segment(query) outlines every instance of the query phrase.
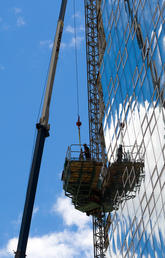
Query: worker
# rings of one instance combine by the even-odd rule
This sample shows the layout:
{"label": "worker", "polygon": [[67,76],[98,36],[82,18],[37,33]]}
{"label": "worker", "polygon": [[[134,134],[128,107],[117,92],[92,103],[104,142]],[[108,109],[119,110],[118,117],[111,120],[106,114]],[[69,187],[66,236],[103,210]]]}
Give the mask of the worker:
{"label": "worker", "polygon": [[82,160],[80,161],[84,160],[84,157],[82,148],[81,148],[79,158],[79,160]]}
{"label": "worker", "polygon": [[120,144],[118,149],[117,150],[117,162],[121,162],[122,160],[123,154],[122,145]]}
{"label": "worker", "polygon": [[86,160],[90,160],[91,158],[90,150],[89,149],[87,145],[87,144],[82,145],[84,146],[84,152]]}

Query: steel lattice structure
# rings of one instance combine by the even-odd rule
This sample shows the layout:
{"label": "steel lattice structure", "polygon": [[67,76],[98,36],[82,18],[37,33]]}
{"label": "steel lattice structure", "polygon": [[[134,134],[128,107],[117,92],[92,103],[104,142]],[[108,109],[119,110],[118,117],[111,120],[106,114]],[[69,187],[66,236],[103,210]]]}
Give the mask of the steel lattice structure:
{"label": "steel lattice structure", "polygon": [[105,226],[105,216],[104,212],[101,212],[99,217],[97,217],[93,216],[93,233],[94,251],[94,258],[101,258],[105,257],[105,235],[104,237],[105,231],[104,232]]}
{"label": "steel lattice structure", "polygon": [[[98,89],[97,82],[98,84],[99,66],[99,57],[98,34],[97,11],[97,0],[85,0],[85,20],[86,42],[87,69],[88,98],[88,106],[89,128],[89,134],[91,155],[93,159],[94,158],[99,160],[102,156],[100,139],[99,133],[100,125],[99,98]],[[105,242],[104,233],[104,226],[105,216],[104,212],[99,212],[97,217],[93,216],[93,229],[94,251],[94,257],[105,257],[105,253],[104,240]]]}
{"label": "steel lattice structure", "polygon": [[98,41],[97,18],[97,1],[91,0],[85,0],[85,17],[86,39],[86,45],[87,67],[87,72],[88,94],[88,106],[89,128],[89,132],[90,146],[92,157],[98,159],[101,157],[101,149],[99,135],[99,116],[100,118],[99,109],[99,98],[97,84],[97,79],[99,71],[99,54]]}

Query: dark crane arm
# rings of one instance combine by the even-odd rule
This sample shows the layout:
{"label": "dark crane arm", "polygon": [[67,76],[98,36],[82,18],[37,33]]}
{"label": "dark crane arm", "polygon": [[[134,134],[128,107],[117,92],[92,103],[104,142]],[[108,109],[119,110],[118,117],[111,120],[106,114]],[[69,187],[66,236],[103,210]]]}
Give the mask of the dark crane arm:
{"label": "dark crane arm", "polygon": [[50,127],[48,123],[49,119],[49,110],[51,99],[54,80],[59,52],[61,40],[63,29],[63,25],[65,13],[66,8],[67,0],[62,0],[60,12],[54,42],[51,59],[48,78],[46,91],[43,108],[41,117],[39,122],[37,125],[37,130],[38,130],[35,147],[33,157],[29,178],[24,209],[18,242],[17,249],[15,253],[15,258],[26,258],[26,250],[29,233],[32,215],[35,198],[40,168],[42,157],[44,147],[45,139],[49,134],[49,129]]}

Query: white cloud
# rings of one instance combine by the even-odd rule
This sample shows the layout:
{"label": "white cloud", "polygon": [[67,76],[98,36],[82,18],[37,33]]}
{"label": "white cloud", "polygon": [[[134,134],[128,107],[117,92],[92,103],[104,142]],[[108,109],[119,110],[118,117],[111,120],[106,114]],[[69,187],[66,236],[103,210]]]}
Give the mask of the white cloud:
{"label": "white cloud", "polygon": [[22,9],[17,7],[15,7],[13,8],[14,12],[14,13],[16,17],[16,23],[17,27],[22,27],[26,25],[26,24],[25,20],[21,14],[22,14]]}
{"label": "white cloud", "polygon": [[[60,196],[57,201],[53,206],[51,210],[53,213],[58,212],[63,219],[64,223],[68,226],[63,231],[59,232],[53,232],[49,234],[46,234],[42,236],[30,237],[28,241],[27,251],[26,253],[29,258],[43,258],[47,257],[52,258],[73,258],[80,257],[89,258],[93,257],[93,237],[92,230],[89,224],[90,218],[79,212],[75,210],[71,204],[70,200],[65,197]],[[11,238],[8,242],[4,248],[0,249],[0,258],[9,258],[13,257],[13,250],[16,250],[17,246],[18,238]],[[75,225],[76,227],[74,230],[69,227]]]}
{"label": "white cloud", "polygon": [[[75,37],[72,37],[69,43],[61,42],[60,48],[63,49],[67,47],[75,47]],[[53,41],[49,40],[41,40],[39,43],[41,47],[46,47],[50,49],[52,49],[53,45]],[[84,37],[78,36],[76,39],[76,44],[78,48],[84,40]]]}
{"label": "white cloud", "polygon": [[74,34],[74,27],[70,26],[69,24],[66,28],[66,32],[68,32]]}
{"label": "white cloud", "polygon": [[0,70],[5,70],[5,68],[1,63],[0,66]]}
{"label": "white cloud", "polygon": [[13,10],[14,8],[14,12],[16,15],[22,13],[22,9],[20,8],[14,7]]}
{"label": "white cloud", "polygon": [[[77,232],[66,230],[63,231],[63,232],[47,234],[40,237],[30,237],[28,241],[27,251],[26,253],[29,258],[43,258],[47,257],[52,258],[73,258],[82,256],[83,257],[88,258],[92,257],[93,252],[92,247],[93,242],[92,235],[92,230],[89,229],[79,230]],[[14,238],[10,240],[9,241],[6,247],[0,250],[0,258],[9,257],[13,257],[13,250],[16,250],[18,239]]]}
{"label": "white cloud", "polygon": [[38,214],[39,208],[37,205],[36,208],[35,206],[33,210],[33,214],[34,216],[37,212]]}
{"label": "white cloud", "polygon": [[56,204],[53,205],[52,210],[53,212],[57,212],[60,213],[63,219],[64,223],[68,226],[76,225],[79,228],[84,228],[88,226],[91,220],[90,221],[90,217],[88,217],[83,213],[75,209],[73,205],[72,206],[71,201],[69,198],[63,197],[59,197],[56,203]]}
{"label": "white cloud", "polygon": [[72,16],[73,19],[75,17],[80,19],[81,17],[81,16],[80,12],[77,12],[73,15]]}
{"label": "white cloud", "polygon": [[72,38],[70,44],[69,45],[70,47],[74,47],[75,46],[75,42],[76,40],[76,44],[78,48],[84,40],[84,37],[80,36],[79,36],[75,39],[75,37]]}
{"label": "white cloud", "polygon": [[[74,27],[73,27],[69,25],[68,25],[65,30],[65,31],[69,33],[74,34]],[[86,31],[85,30],[84,26],[82,25],[80,25],[80,26],[76,28],[76,32],[79,33]]]}
{"label": "white cloud", "polygon": [[84,32],[85,30],[84,26],[80,25],[79,30]]}
{"label": "white cloud", "polygon": [[53,42],[50,42],[49,46],[48,44],[49,49],[52,49],[53,47]]}
{"label": "white cloud", "polygon": [[[60,48],[64,49],[65,48],[67,47],[67,44],[63,42],[61,42],[61,44]],[[61,175],[60,173],[60,177],[61,179]]]}
{"label": "white cloud", "polygon": [[43,40],[41,41],[40,42],[40,46],[47,47],[50,49],[52,49],[53,45],[53,41],[49,40]]}
{"label": "white cloud", "polygon": [[5,24],[2,25],[2,29],[6,31],[10,29],[11,26],[5,23]]}
{"label": "white cloud", "polygon": [[[53,44],[54,42],[50,40],[43,40],[39,42],[39,43],[41,47],[45,47],[51,49],[53,48]],[[61,42],[60,49],[63,49],[67,47],[69,45],[65,44],[67,43]]]}
{"label": "white cloud", "polygon": [[[22,27],[26,25],[26,22],[22,14],[22,9],[20,8],[15,7],[11,9],[12,15],[14,12],[14,14],[16,21],[16,26],[18,27]],[[1,28],[6,31],[10,29],[13,25],[10,25],[3,20],[1,16],[0,18],[0,23],[3,25],[1,25],[2,27]]]}
{"label": "white cloud", "polygon": [[16,23],[18,27],[26,26],[25,25],[26,23],[23,17],[19,16],[17,19],[17,22]]}
{"label": "white cloud", "polygon": [[14,224],[13,225],[17,227],[20,226],[22,217],[22,213],[19,213],[18,217],[10,223]]}
{"label": "white cloud", "polygon": [[1,249],[0,250],[0,258],[11,257],[9,253],[8,252],[7,248],[3,248]]}

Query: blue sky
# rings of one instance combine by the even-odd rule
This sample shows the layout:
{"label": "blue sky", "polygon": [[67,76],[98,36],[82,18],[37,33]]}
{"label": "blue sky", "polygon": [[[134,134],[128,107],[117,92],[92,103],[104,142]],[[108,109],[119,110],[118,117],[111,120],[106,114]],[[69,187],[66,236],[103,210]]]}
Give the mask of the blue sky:
{"label": "blue sky", "polygon": [[[27,184],[31,162],[35,136],[35,125],[38,120],[39,110],[47,75],[51,52],[52,43],[54,38],[61,1],[59,0],[54,1],[52,0],[46,1],[42,0],[32,1],[17,0],[13,1],[7,0],[1,2],[0,17],[0,40],[1,44],[0,51],[0,73],[1,95],[0,107],[1,111],[1,172],[0,195],[1,208],[0,215],[1,219],[0,228],[0,257],[12,257],[9,253],[9,246],[15,249],[13,245],[17,242],[15,238],[18,236],[22,212],[24,203]],[[51,105],[50,120],[51,127],[50,132],[50,137],[46,139],[35,204],[35,209],[31,227],[30,236],[40,239],[51,234],[58,234],[83,232],[80,236],[87,230],[91,236],[90,219],[83,215],[75,213],[70,204],[64,198],[62,194],[62,184],[60,180],[67,148],[71,143],[78,143],[78,132],[75,124],[77,120],[75,59],[74,38],[74,29],[73,31],[74,20],[73,1],[68,1],[66,13],[64,30],[55,81]],[[76,1],[77,46],[78,52],[78,74],[80,102],[80,115],[82,123],[81,133],[82,135],[82,142],[88,142],[88,122],[87,99],[86,72],[85,40],[84,23],[84,10],[83,1]],[[91,242],[88,241],[87,246],[77,254],[77,249],[68,256],[64,255],[60,257],[79,257],[80,253],[87,257],[91,251]],[[42,257],[41,253],[29,253],[29,257]],[[70,223],[67,220],[66,214],[70,214]],[[50,254],[46,257],[57,257]],[[79,223],[75,220],[80,216]],[[88,254],[84,254],[88,249]]]}
{"label": "blue sky", "polygon": [[[1,113],[1,172],[0,195],[1,208],[0,213],[0,258],[13,257],[13,250],[16,250],[17,241],[20,225],[33,150],[36,130],[34,125],[38,122],[41,99],[46,81],[52,46],[60,8],[61,0],[42,0],[30,1],[20,0],[14,1],[6,0],[1,2],[0,17],[0,73],[1,95],[0,107]],[[76,125],[77,117],[76,81],[75,64],[74,33],[73,25],[74,21],[73,1],[68,1],[66,13],[64,30],[54,86],[50,114],[50,136],[46,140],[39,180],[27,254],[31,258],[52,258],[61,257],[65,258],[92,257],[93,253],[92,246],[92,224],[90,218],[75,210],[68,200],[64,198],[62,191],[61,174],[68,145],[78,142],[78,133]],[[81,133],[83,142],[88,142],[88,118],[86,76],[86,59],[84,21],[84,10],[83,1],[76,1],[76,11],[75,15],[77,27],[78,71],[78,75],[80,102],[80,113],[82,124]],[[130,126],[130,132],[134,130]],[[145,110],[141,110],[142,115]],[[110,128],[113,132],[115,128]]]}

